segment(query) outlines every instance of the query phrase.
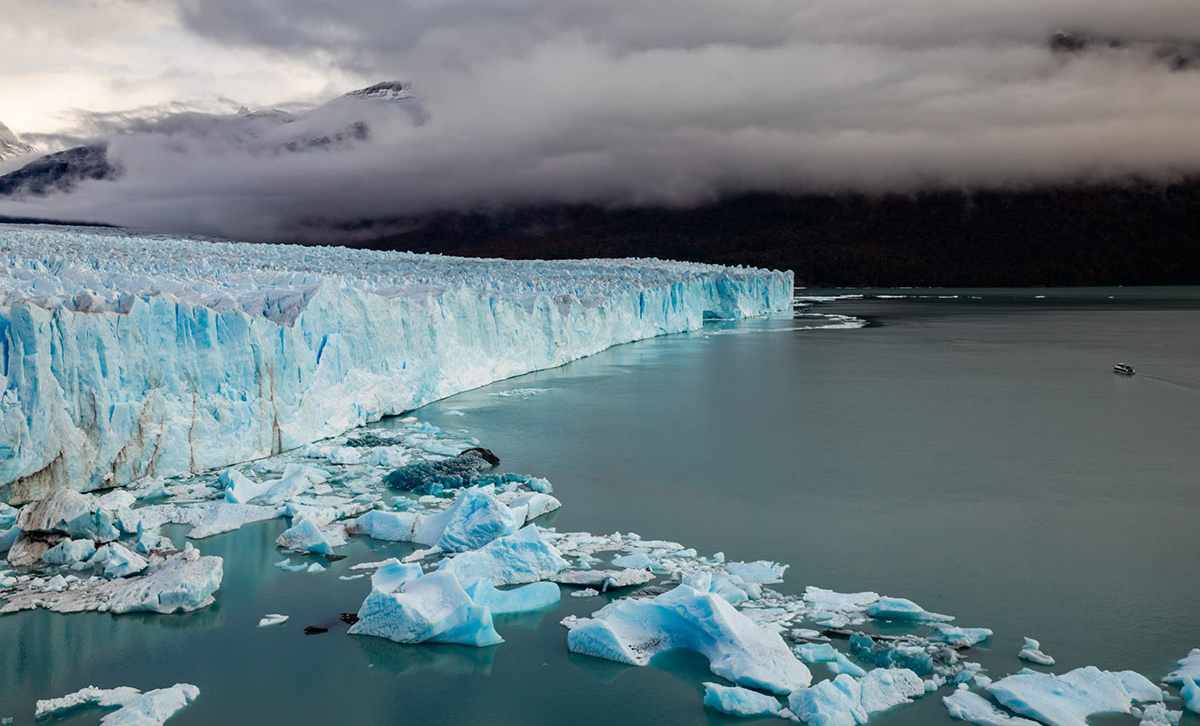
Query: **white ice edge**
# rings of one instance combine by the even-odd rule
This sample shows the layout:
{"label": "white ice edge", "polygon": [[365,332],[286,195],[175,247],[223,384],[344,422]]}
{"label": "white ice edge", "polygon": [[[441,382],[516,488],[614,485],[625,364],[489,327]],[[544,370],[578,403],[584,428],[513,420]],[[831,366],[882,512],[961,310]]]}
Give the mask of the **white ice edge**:
{"label": "white ice edge", "polygon": [[699,328],[706,317],[740,318],[790,310],[793,284],[792,273],[651,260],[503,261],[312,247],[210,242],[40,227],[0,226],[0,392],[0,501],[26,502],[62,486],[85,490],[126,484],[146,477],[197,473],[289,450],[487,383],[563,364],[622,343]]}

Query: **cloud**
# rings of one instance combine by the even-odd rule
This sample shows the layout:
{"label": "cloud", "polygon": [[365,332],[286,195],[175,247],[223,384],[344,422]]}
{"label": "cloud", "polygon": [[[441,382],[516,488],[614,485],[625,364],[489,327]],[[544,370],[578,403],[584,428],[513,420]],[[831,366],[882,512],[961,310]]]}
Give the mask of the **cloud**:
{"label": "cloud", "polygon": [[[258,237],[320,235],[303,224],[398,216],[434,210],[550,202],[687,205],[742,191],[887,190],[1027,184],[1136,175],[1166,179],[1200,169],[1194,120],[1200,111],[1200,72],[1173,72],[1153,51],[1161,43],[1189,43],[1200,36],[1200,7],[1187,0],[1145,0],[1135,4],[1077,0],[660,0],[656,3],[579,0],[413,0],[343,3],[314,0],[179,0],[173,28],[194,47],[219,48],[238,57],[270,59],[271,68],[304,67],[326,81],[411,79],[428,114],[424,124],[408,113],[370,113],[368,136],[298,153],[274,153],[219,110],[153,106],[135,113],[78,115],[76,126],[113,138],[109,154],[128,171],[118,181],[83,184],[74,195],[0,205],[0,213],[60,214],[171,230]],[[347,128],[358,111],[344,109],[310,120],[308,94],[296,108],[308,137]],[[1125,42],[1072,54],[1052,52],[1048,40],[1058,29]]]}

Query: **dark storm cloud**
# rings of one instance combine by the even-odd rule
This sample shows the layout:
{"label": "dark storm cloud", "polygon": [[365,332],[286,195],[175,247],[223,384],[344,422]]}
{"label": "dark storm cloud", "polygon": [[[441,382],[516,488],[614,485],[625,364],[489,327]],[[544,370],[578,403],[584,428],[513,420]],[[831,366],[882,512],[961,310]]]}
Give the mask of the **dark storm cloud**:
{"label": "dark storm cloud", "polygon": [[[178,17],[186,29],[210,42],[291,58],[325,57],[332,67],[372,80],[411,79],[430,120],[418,126],[411,115],[372,108],[367,138],[296,153],[264,153],[281,134],[327,135],[359,120],[360,107],[340,105],[281,131],[195,111],[91,117],[83,124],[114,138],[109,152],[128,171],[119,181],[86,185],[72,197],[29,203],[119,222],[238,235],[297,234],[297,219],[348,220],[441,209],[549,201],[591,201],[610,204],[689,204],[737,191],[828,189],[901,190],[934,186],[1008,185],[1135,174],[1163,178],[1199,168],[1200,72],[1173,72],[1154,49],[1200,38],[1200,6],[1190,1],[945,0],[664,0],[640,2],[424,0],[340,3],[311,0],[180,0]],[[1121,40],[1070,54],[1052,52],[1050,36],[1063,29],[1085,36]]]}

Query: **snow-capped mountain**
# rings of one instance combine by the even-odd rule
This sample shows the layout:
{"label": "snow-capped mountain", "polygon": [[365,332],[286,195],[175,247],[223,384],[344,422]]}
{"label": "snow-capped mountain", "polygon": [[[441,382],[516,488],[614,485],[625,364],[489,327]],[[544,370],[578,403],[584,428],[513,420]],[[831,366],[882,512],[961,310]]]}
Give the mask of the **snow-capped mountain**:
{"label": "snow-capped mountain", "polygon": [[[301,113],[272,108],[253,110],[244,107],[231,114],[186,112],[137,123],[116,136],[124,147],[153,147],[153,154],[180,156],[179,167],[185,169],[188,154],[244,154],[254,157],[268,157],[298,153],[339,152],[388,138],[424,123],[429,117],[407,83],[387,81],[347,93]],[[73,191],[83,181],[116,179],[123,173],[119,152],[114,159],[108,138],[95,143],[36,158],[24,166],[0,176],[0,196],[40,195]],[[26,154],[33,150],[0,125],[0,161],[9,146]]]}
{"label": "snow-capped mountain", "polygon": [[34,151],[33,147],[23,142],[4,124],[0,121],[0,161],[6,160],[31,153]]}

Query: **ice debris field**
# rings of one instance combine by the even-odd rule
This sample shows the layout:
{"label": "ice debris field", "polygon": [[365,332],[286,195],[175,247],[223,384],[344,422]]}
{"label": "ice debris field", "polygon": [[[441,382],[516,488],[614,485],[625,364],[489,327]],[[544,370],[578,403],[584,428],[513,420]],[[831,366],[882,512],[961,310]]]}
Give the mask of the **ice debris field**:
{"label": "ice debris field", "polygon": [[[563,506],[546,478],[504,471],[502,457],[463,431],[448,432],[411,416],[364,429],[366,423],[461,389],[593,352],[613,343],[699,326],[705,317],[766,313],[791,303],[791,278],[772,273],[653,262],[519,263],[227,245],[202,256],[191,250],[200,243],[33,229],[0,231],[5,246],[3,451],[8,504],[0,504],[0,614],[41,608],[58,612],[152,613],[156,618],[208,608],[221,597],[223,558],[203,555],[191,542],[277,518],[288,522],[276,542],[279,569],[319,587],[351,537],[410,544],[409,554],[350,566],[366,592],[354,611],[341,614],[345,637],[378,638],[405,648],[440,642],[468,648],[504,648],[503,615],[557,609],[563,593],[598,601],[591,615],[563,617],[563,649],[633,667],[653,667],[656,655],[682,649],[704,656],[710,672],[696,706],[735,716],[792,719],[816,726],[854,726],[920,698],[940,698],[949,717],[978,725],[1085,726],[1094,715],[1126,714],[1149,726],[1180,723],[1184,709],[1200,714],[1200,649],[1191,651],[1156,683],[1138,673],[1085,667],[1059,673],[1018,667],[1022,659],[1047,669],[1054,661],[1032,637],[1012,659],[1013,672],[988,674],[970,653],[994,634],[897,595],[806,587],[784,592],[787,565],[769,561],[746,562],[637,534],[557,531],[545,517]],[[160,724],[200,697],[195,684],[105,684],[29,704],[36,718],[51,719],[95,708],[103,724]],[[258,627],[299,630],[284,612],[263,612]]]}

